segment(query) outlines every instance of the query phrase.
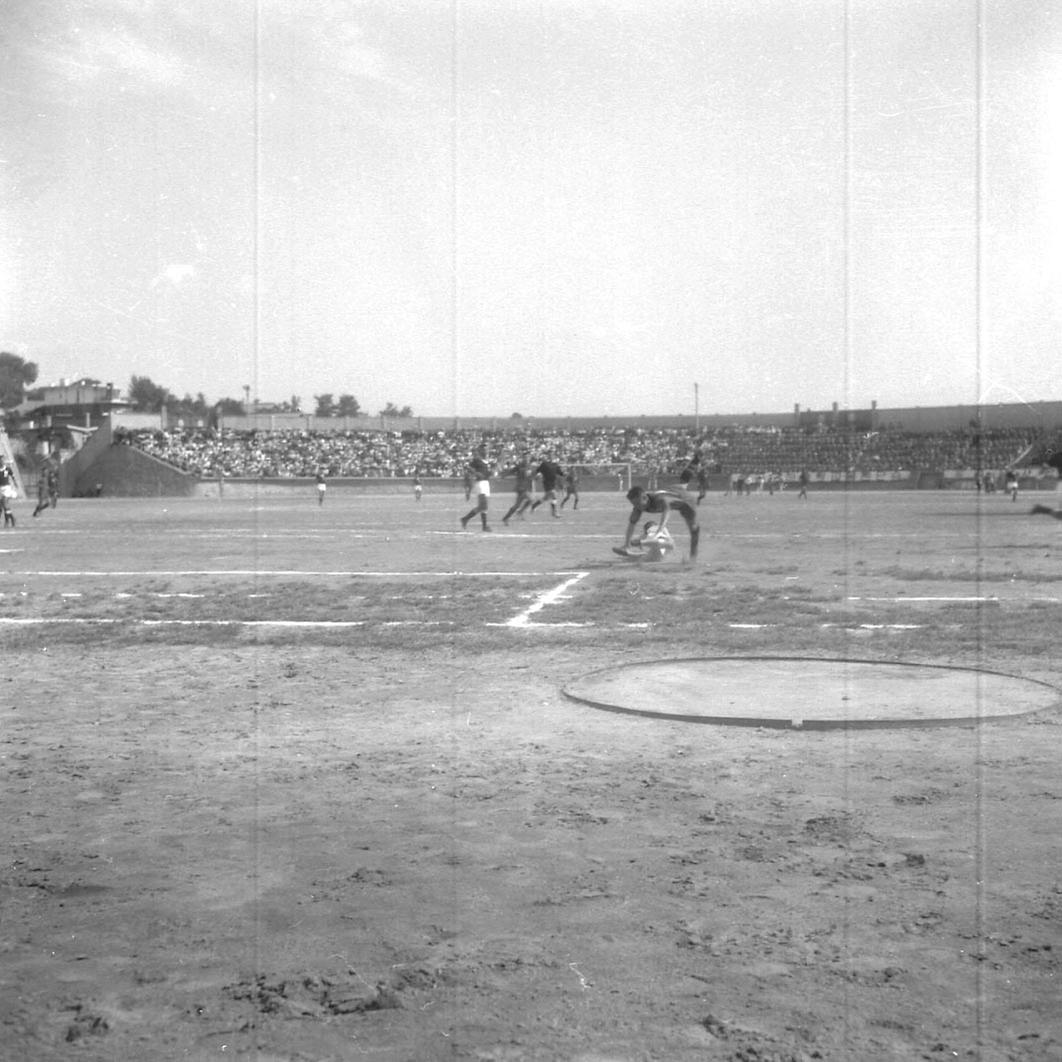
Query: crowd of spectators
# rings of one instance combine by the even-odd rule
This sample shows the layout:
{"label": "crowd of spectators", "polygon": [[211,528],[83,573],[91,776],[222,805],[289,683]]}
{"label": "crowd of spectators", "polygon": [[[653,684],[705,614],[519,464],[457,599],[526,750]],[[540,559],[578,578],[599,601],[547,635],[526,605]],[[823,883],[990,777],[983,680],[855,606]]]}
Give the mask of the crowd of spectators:
{"label": "crowd of spectators", "polygon": [[549,455],[561,465],[603,471],[613,465],[630,465],[639,471],[661,474],[681,470],[694,456],[710,473],[766,474],[792,479],[801,472],[864,476],[870,473],[965,470],[1001,470],[1015,466],[1045,442],[1036,429],[993,429],[916,433],[892,428],[870,432],[830,429],[728,427],[711,430],[619,428],[568,430],[337,431],[190,429],[116,431],[115,441],[131,445],[188,473],[205,478],[272,478],[311,477],[319,472],[328,477],[462,477],[471,451],[483,444],[500,464],[512,463],[524,452],[534,459]]}

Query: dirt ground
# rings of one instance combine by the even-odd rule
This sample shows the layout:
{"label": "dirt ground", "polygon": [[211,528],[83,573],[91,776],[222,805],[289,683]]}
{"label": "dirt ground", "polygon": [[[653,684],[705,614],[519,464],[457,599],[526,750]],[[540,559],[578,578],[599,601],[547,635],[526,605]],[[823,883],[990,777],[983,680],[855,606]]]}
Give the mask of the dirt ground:
{"label": "dirt ground", "polygon": [[[788,624],[771,641],[802,649],[819,602],[793,585],[822,586],[837,557],[822,543],[782,565],[761,555],[768,524],[747,515],[700,569],[652,573],[603,566],[584,581],[622,620],[624,600],[641,595],[635,614],[652,615],[656,596],[671,610],[647,631],[483,628],[478,608],[493,616],[492,598],[452,583],[463,608],[447,633],[319,632],[63,625],[60,609],[106,620],[103,587],[171,609],[209,607],[167,595],[204,592],[203,577],[139,574],[219,557],[203,536],[236,533],[208,512],[157,538],[143,531],[171,526],[152,513],[116,548],[123,509],[84,506],[6,538],[4,608],[27,625],[1,629],[0,739],[5,865],[0,874],[0,1057],[6,1060],[344,1059],[609,1060],[1052,1060],[1062,1057],[1062,778],[1058,766],[1062,716],[1051,712],[982,727],[815,733],[693,725],[601,713],[562,696],[565,678],[634,659],[763,647],[727,621],[755,612],[756,590]],[[1031,582],[1000,609],[927,620],[927,629],[893,636],[852,623],[817,635],[817,652],[982,664],[1050,680],[1059,605],[1035,599],[1045,584]],[[1059,559],[1046,528],[1009,523],[979,545],[978,585],[1013,589],[1011,541],[1031,543],[1044,570]],[[894,570],[869,539],[846,562],[863,589],[950,570],[954,544],[936,542],[909,570]],[[288,547],[309,567],[347,531],[367,518],[338,509]],[[465,536],[447,554],[490,571],[512,543]],[[604,552],[620,508],[584,518],[579,560]],[[537,580],[543,550],[524,566],[536,589],[508,594],[510,614],[558,579]],[[404,603],[369,589],[356,614],[390,614]],[[704,591],[718,608],[684,619],[682,602]],[[129,570],[102,583],[72,571],[101,573],[120,552]],[[326,606],[311,593],[297,607],[316,616]],[[278,534],[254,518],[256,541]],[[266,578],[233,585],[266,593]],[[845,542],[859,539],[846,511]],[[865,525],[883,534],[877,509]],[[414,568],[432,557],[402,554]]]}

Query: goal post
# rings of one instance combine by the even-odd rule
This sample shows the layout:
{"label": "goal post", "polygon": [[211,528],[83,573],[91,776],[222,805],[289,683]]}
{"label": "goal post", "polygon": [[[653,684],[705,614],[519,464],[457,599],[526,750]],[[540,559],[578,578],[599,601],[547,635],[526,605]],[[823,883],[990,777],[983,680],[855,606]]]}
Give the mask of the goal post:
{"label": "goal post", "polygon": [[612,491],[625,492],[630,489],[632,482],[632,465],[628,462],[581,463],[567,464],[561,463],[565,470],[574,469],[579,475],[579,490],[592,491]]}

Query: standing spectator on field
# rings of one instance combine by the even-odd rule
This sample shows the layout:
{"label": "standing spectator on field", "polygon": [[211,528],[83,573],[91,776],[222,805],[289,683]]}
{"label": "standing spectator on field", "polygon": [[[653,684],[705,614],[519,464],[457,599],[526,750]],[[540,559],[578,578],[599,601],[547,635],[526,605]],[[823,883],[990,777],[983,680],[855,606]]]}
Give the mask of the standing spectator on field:
{"label": "standing spectator on field", "polygon": [[799,488],[798,499],[807,500],[807,491],[809,480],[809,476],[806,469],[802,469],[799,474],[798,480]]}
{"label": "standing spectator on field", "polygon": [[327,484],[326,479],[322,471],[318,470],[316,474],[315,481],[319,506],[323,505],[327,488]]}
{"label": "standing spectator on field", "polygon": [[473,485],[476,496],[476,506],[460,519],[461,527],[466,530],[469,522],[478,514],[481,520],[483,532],[491,532],[487,517],[490,494],[490,480],[493,474],[493,468],[488,461],[485,446],[480,446],[469,462],[466,472],[466,477]]}
{"label": "standing spectator on field", "polygon": [[415,475],[413,482],[413,491],[416,502],[420,502],[423,490],[423,486],[419,475]]}

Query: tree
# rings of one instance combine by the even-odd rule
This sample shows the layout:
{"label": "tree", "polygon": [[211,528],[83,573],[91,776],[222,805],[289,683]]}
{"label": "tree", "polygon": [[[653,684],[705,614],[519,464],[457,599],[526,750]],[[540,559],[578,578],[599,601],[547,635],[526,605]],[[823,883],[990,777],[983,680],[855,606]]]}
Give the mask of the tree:
{"label": "tree", "polygon": [[171,396],[166,388],[156,384],[149,377],[132,375],[128,390],[129,399],[132,403],[135,411],[157,413],[167,406],[168,400]]}
{"label": "tree", "polygon": [[350,394],[340,394],[336,411],[337,416],[350,417],[354,417],[358,416],[361,407],[356,398]]}
{"label": "tree", "polygon": [[385,408],[378,414],[383,417],[398,418],[410,418],[414,415],[411,407],[407,405],[400,408],[395,406],[392,402],[388,402]]}
{"label": "tree", "polygon": [[333,394],[329,393],[318,395],[313,395],[316,405],[314,416],[321,417],[331,417],[336,415],[337,408]]}
{"label": "tree", "polygon": [[181,400],[172,394],[167,394],[165,401],[165,407],[168,415],[172,418],[182,419],[186,421],[204,421],[208,419],[210,410],[203,394],[200,393],[194,398],[187,392]]}
{"label": "tree", "polygon": [[245,415],[245,409],[243,401],[229,397],[219,399],[214,408],[220,414],[224,416],[241,416]]}
{"label": "tree", "polygon": [[12,353],[0,352],[0,408],[11,408],[23,401],[26,389],[37,380],[38,366]]}

